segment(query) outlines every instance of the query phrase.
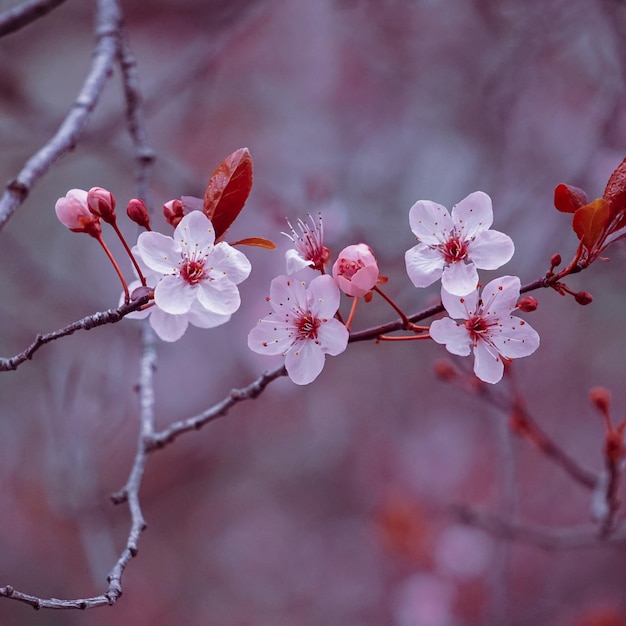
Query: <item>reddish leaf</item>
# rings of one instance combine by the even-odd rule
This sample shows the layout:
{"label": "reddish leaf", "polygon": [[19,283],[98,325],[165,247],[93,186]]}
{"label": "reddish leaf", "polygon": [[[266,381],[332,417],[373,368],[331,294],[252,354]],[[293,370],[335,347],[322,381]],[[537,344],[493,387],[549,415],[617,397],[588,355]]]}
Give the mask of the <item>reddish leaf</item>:
{"label": "reddish leaf", "polygon": [[245,245],[263,248],[265,249],[274,250],[276,249],[276,245],[271,241],[267,239],[256,237],[252,237],[250,238],[246,238],[229,244],[232,246],[239,245]]}
{"label": "reddish leaf", "polygon": [[589,203],[587,197],[584,191],[576,187],[564,184],[560,184],[555,188],[554,197],[554,204],[558,211],[569,213],[573,213],[578,209]]}
{"label": "reddish leaf", "polygon": [[253,181],[253,168],[250,153],[246,147],[234,152],[225,159],[213,173],[208,183],[204,197],[203,211],[212,222],[216,236],[216,240],[221,240],[227,230],[235,220],[243,208],[251,190]]}
{"label": "reddish leaf", "polygon": [[610,216],[610,206],[608,202],[602,198],[600,198],[578,209],[575,213],[573,219],[573,228],[583,245],[588,249],[592,249],[604,233],[606,227]]}
{"label": "reddish leaf", "polygon": [[621,212],[626,210],[626,157],[610,177],[604,192],[603,197],[610,205],[611,209],[611,215],[614,216]]}

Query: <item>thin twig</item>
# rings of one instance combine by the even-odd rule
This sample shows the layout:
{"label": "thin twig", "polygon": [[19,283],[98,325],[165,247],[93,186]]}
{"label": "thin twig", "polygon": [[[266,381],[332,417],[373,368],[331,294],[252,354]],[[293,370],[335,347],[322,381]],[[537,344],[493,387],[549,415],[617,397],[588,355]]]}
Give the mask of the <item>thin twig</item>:
{"label": "thin twig", "polygon": [[0,13],[0,37],[16,31],[28,25],[37,19],[45,15],[64,2],[66,0],[29,0],[15,7]]}
{"label": "thin twig", "polygon": [[464,506],[452,507],[452,514],[459,522],[482,530],[502,539],[530,544],[546,550],[593,548],[609,544],[622,543],[626,541],[626,528],[622,528],[607,538],[599,538],[596,525],[587,525],[571,528],[553,528],[536,525],[518,523],[503,519],[492,514],[478,511]]}
{"label": "thin twig", "polygon": [[0,230],[24,201],[37,182],[47,171],[53,162],[74,148],[102,92],[105,83],[111,72],[119,46],[119,31],[121,23],[121,12],[117,0],[97,0],[97,9],[96,32],[97,41],[90,70],[71,109],[54,136],[35,154],[28,160],[15,179],[9,182],[5,191],[0,200]]}
{"label": "thin twig", "polygon": [[151,449],[161,448],[170,443],[184,433],[197,430],[218,418],[226,415],[232,407],[242,401],[256,398],[274,380],[286,375],[286,368],[282,365],[273,370],[264,372],[260,377],[245,387],[238,389],[233,389],[227,397],[210,408],[196,416],[175,422],[162,431],[154,435],[150,444]]}
{"label": "thin twig", "polygon": [[118,322],[122,319],[129,313],[135,311],[150,301],[150,296],[145,296],[132,302],[113,309],[95,313],[85,317],[63,328],[44,334],[38,334],[33,342],[24,351],[10,358],[0,358],[0,371],[13,371],[20,365],[26,361],[32,359],[34,353],[36,352],[44,345],[60,338],[70,335],[79,330],[90,330],[96,327],[104,325]]}

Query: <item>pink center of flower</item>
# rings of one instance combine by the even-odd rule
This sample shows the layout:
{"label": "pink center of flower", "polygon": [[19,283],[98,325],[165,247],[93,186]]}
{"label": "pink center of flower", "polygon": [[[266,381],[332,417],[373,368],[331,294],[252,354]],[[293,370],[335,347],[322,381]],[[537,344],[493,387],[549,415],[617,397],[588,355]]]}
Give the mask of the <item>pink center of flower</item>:
{"label": "pink center of flower", "polygon": [[353,277],[353,275],[366,266],[361,259],[355,261],[351,261],[342,257],[339,261],[339,275],[340,275],[349,280]]}
{"label": "pink center of flower", "polygon": [[460,261],[466,258],[468,254],[468,242],[458,236],[454,232],[446,241],[439,246],[443,254],[445,262],[449,264]]}
{"label": "pink center of flower", "polygon": [[185,281],[191,285],[195,285],[197,284],[206,278],[206,272],[204,268],[204,261],[190,260],[183,264],[180,270],[180,275]]}
{"label": "pink center of flower", "polygon": [[310,313],[307,312],[298,319],[295,324],[299,338],[306,340],[317,340],[317,332],[321,323],[319,319],[315,317]]}
{"label": "pink center of flower", "polygon": [[472,340],[475,346],[479,340],[486,340],[485,334],[486,336],[492,326],[497,325],[497,322],[488,322],[482,315],[471,315],[464,323],[465,326],[470,334]]}

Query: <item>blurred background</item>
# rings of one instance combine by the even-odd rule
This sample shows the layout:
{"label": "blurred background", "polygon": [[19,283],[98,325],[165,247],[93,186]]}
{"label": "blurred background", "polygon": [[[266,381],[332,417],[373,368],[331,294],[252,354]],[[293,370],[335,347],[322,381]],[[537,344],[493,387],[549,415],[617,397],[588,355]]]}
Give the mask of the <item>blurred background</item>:
{"label": "blurred background", "polygon": [[[236,0],[161,0],[122,3],[145,97],[149,140],[157,155],[152,188],[156,229],[170,233],[159,212],[163,202],[182,195],[201,196],[211,172],[234,149],[249,146],[255,166],[255,188],[229,239],[260,235],[279,243],[279,251],[248,250],[254,272],[241,287],[243,305],[227,326],[207,331],[191,328],[177,344],[160,344],[156,386],[158,428],[195,414],[278,363],[249,352],[246,334],[265,310],[270,278],[284,272],[285,223],[322,211],[331,250],[362,241],[374,248],[390,295],[411,314],[438,300],[438,289],[415,290],[404,273],[404,252],[416,242],[408,226],[408,208],[420,198],[449,206],[478,188],[493,196],[496,229],[513,237],[517,254],[501,271],[530,282],[545,273],[553,252],[568,260],[577,246],[570,219],[552,206],[553,189],[561,181],[584,188],[592,199],[601,195],[608,177],[626,155],[626,4],[620,0]],[[461,504],[557,530],[590,522],[590,495],[549,460],[508,432],[508,415],[436,378],[432,365],[447,352],[426,342],[357,344],[328,362],[320,378],[305,388],[278,379],[257,400],[238,405],[228,416],[158,452],[149,461],[141,495],[148,528],[123,579],[124,595],[114,607],[82,612],[38,612],[8,600],[0,601],[0,625],[22,625],[399,626],[622,626],[626,624],[626,547],[616,543],[575,550],[546,550],[520,542],[509,542],[457,523],[449,508]],[[100,594],[128,533],[128,509],[110,505],[109,495],[125,484],[136,447],[139,322],[128,320],[49,344],[16,371],[0,375],[0,583],[43,597],[77,598]],[[135,195],[132,145],[126,132],[120,77],[115,71],[79,145],[53,167],[0,234],[0,355],[9,357],[23,350],[38,332],[51,331],[96,311],[117,306],[120,288],[113,271],[93,239],[68,232],[55,218],[54,202],[70,188],[107,187],[122,206]],[[515,364],[516,381],[535,419],[566,451],[591,470],[602,470],[603,427],[587,398],[589,387],[602,384],[612,390],[616,421],[626,414],[624,313],[626,252],[620,243],[609,250],[610,262],[599,262],[567,283],[594,294],[587,308],[551,292],[536,293],[540,309],[526,318],[542,336],[538,353]],[[94,3],[69,0],[45,18],[0,40],[0,177],[8,182],[59,127],[88,71],[94,44]],[[355,330],[396,318],[378,298],[358,310]],[[122,225],[131,240],[138,234],[133,224]],[[2,11],[17,3],[0,0]]]}

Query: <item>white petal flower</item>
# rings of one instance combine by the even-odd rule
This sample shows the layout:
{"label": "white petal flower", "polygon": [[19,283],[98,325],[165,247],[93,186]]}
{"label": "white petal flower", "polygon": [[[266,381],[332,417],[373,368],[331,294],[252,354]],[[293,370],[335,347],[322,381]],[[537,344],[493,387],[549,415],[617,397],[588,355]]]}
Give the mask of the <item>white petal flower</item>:
{"label": "white petal flower", "polygon": [[[450,353],[466,357],[473,348],[474,354],[474,371],[477,377],[487,383],[496,383],[502,378],[504,370],[503,361],[530,355],[538,348],[540,340],[536,331],[523,320],[511,314],[515,310],[520,293],[520,279],[513,276],[505,276],[489,282],[483,290],[481,299],[477,290],[462,297],[453,295],[442,288],[441,295],[444,306],[450,317],[432,322],[430,329],[430,335],[437,343],[444,344]],[[461,319],[461,322],[455,322],[454,319]]]}
{"label": "white petal flower", "polygon": [[137,247],[143,261],[150,269],[163,275],[155,289],[155,304],[165,312],[174,315],[189,313],[196,301],[209,312],[219,315],[230,315],[240,307],[240,297],[237,285],[250,275],[251,266],[246,256],[225,242],[214,245],[215,235],[211,222],[201,211],[191,211],[179,222],[172,238],[155,232],[145,232],[139,236]]}
{"label": "white petal flower", "polygon": [[[154,304],[143,309],[126,315],[127,319],[142,319],[149,316],[149,323],[159,338],[164,341],[173,342],[181,338],[187,330],[189,324],[206,329],[222,325],[230,320],[231,314],[219,314],[206,310],[197,299],[192,303],[188,312],[181,314],[171,314],[164,311]],[[136,246],[132,251],[146,279],[148,287],[154,288],[163,277],[163,275],[150,269],[144,264]],[[142,286],[141,281],[137,280],[129,285],[130,293]],[[120,298],[120,305],[124,300],[123,292]]]}
{"label": "white petal flower", "polygon": [[412,230],[420,242],[405,253],[406,270],[415,287],[427,287],[441,277],[443,287],[453,295],[462,296],[476,289],[478,282],[477,269],[496,269],[510,260],[514,252],[513,242],[507,235],[490,229],[493,219],[491,198],[483,192],[478,191],[469,195],[454,206],[450,215],[445,207],[432,201],[422,200],[415,203],[409,212],[409,221]]}
{"label": "white petal flower", "polygon": [[250,349],[260,354],[284,356],[287,373],[294,383],[302,385],[310,383],[319,375],[323,368],[326,354],[334,356],[346,350],[349,334],[345,326],[333,317],[339,308],[340,291],[332,277],[327,274],[314,278],[308,285],[287,276],[277,276],[271,283],[269,301],[272,311],[268,316],[260,320],[257,326],[250,331],[248,341]]}

